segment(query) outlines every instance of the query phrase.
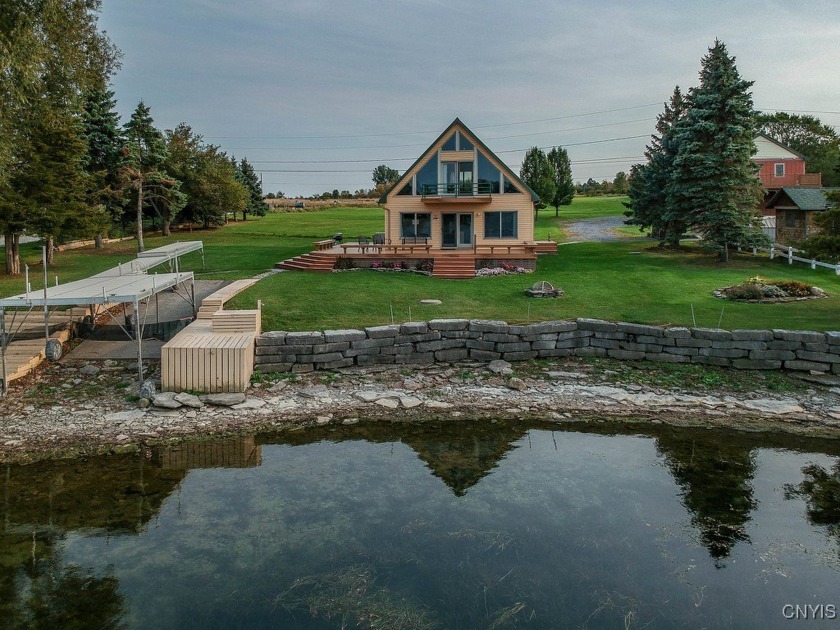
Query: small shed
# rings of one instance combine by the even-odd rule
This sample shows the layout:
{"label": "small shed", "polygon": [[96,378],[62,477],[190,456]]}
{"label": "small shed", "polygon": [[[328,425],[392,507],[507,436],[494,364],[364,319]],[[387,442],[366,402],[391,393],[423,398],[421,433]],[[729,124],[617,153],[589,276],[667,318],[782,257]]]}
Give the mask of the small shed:
{"label": "small shed", "polygon": [[827,193],[838,189],[833,188],[785,187],[774,193],[767,203],[767,208],[775,212],[776,219],[775,232],[776,242],[788,245],[795,245],[802,242],[818,230],[813,221],[814,213],[824,211],[833,205],[827,197]]}

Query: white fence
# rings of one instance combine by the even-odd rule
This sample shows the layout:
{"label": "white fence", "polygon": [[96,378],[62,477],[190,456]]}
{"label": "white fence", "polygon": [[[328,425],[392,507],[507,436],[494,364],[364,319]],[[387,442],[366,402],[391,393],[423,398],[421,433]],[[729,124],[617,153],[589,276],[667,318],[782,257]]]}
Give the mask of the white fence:
{"label": "white fence", "polygon": [[786,258],[791,266],[794,261],[804,263],[810,265],[811,269],[815,269],[818,267],[822,267],[834,270],[836,275],[840,275],[840,263],[835,264],[823,262],[812,258],[810,259],[794,255],[797,253],[802,253],[802,251],[789,246],[774,243],[768,248],[753,248],[753,254],[757,255],[759,250],[764,251],[769,251],[769,256],[772,261],[775,258]]}

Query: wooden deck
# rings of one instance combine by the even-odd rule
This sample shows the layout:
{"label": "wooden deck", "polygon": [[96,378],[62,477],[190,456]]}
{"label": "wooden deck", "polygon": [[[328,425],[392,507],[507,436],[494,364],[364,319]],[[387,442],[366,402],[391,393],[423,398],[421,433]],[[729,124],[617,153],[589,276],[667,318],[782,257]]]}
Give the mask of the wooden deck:
{"label": "wooden deck", "polygon": [[243,392],[248,387],[253,370],[255,338],[261,331],[261,309],[249,310],[223,310],[224,304],[237,294],[254,284],[256,280],[250,279],[233,282],[203,300],[196,320],[165,344],[161,351],[161,385],[163,391],[194,391],[206,393]]}
{"label": "wooden deck", "polygon": [[430,259],[434,260],[433,275],[437,277],[456,278],[465,278],[474,277],[476,262],[481,259],[502,260],[536,260],[538,254],[557,254],[557,243],[553,241],[534,241],[515,244],[484,244],[469,248],[447,249],[438,248],[426,243],[386,244],[361,244],[353,242],[339,244],[328,239],[313,242],[314,251],[276,263],[275,267],[291,271],[329,272],[333,270],[339,258],[350,258],[361,264],[383,261],[413,260]]}

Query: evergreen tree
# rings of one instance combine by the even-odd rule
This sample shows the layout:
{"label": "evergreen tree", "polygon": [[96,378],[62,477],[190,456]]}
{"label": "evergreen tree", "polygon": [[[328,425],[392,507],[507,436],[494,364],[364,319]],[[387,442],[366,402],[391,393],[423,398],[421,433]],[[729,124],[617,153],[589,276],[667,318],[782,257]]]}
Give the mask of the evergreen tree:
{"label": "evergreen tree", "polygon": [[268,207],[263,200],[262,184],[253,167],[244,157],[238,164],[236,173],[238,181],[245,187],[249,195],[249,200],[247,205],[243,211],[243,220],[247,220],[247,214],[251,214],[255,216],[264,216],[267,212]]}
{"label": "evergreen tree", "polygon": [[154,127],[149,107],[141,100],[125,127],[126,144],[123,149],[124,165],[121,171],[125,181],[136,191],[136,233],[138,252],[144,251],[143,226],[144,197],[148,188],[152,185],[157,185],[166,178],[161,169],[168,156],[166,144],[162,133]]}
{"label": "evergreen tree", "polygon": [[643,165],[637,165],[632,168],[628,189],[630,201],[624,204],[629,210],[624,214],[630,218],[625,223],[637,226],[641,229],[650,229],[652,235],[660,240],[661,244],[676,246],[687,225],[680,215],[679,208],[672,205],[672,200],[668,195],[668,190],[674,171],[674,163],[679,147],[675,134],[675,127],[685,114],[686,103],[680,90],[677,85],[663,112],[657,118],[656,131],[645,151],[647,163]]}
{"label": "evergreen tree", "polygon": [[556,188],[554,167],[542,150],[537,147],[533,147],[527,151],[520,170],[520,178],[537,194],[540,199],[535,206],[535,214],[555,199]]}
{"label": "evergreen tree", "polygon": [[753,83],[742,79],[724,44],[718,40],[701,62],[700,85],[689,92],[687,113],[675,124],[674,137],[678,147],[668,191],[670,211],[665,217],[673,216],[674,210],[701,234],[704,246],[717,251],[722,262],[728,261],[730,248],[737,246],[749,247],[765,242],[758,209],[762,196],[762,186],[757,176],[757,169],[751,158],[755,151],[756,114],[749,89]]}
{"label": "evergreen tree", "polygon": [[571,205],[575,193],[570,160],[567,151],[562,147],[553,147],[547,155],[547,158],[554,168],[554,178],[556,190],[551,203],[555,206],[555,216],[559,216],[559,205]]}
{"label": "evergreen tree", "polygon": [[102,239],[123,211],[123,193],[120,181],[120,170],[122,166],[122,148],[125,144],[119,122],[119,116],[115,110],[116,104],[113,91],[98,86],[87,92],[85,101],[84,122],[84,132],[88,147],[85,168],[89,176],[89,185],[87,202],[90,207],[90,231],[95,235],[97,248],[102,248]]}

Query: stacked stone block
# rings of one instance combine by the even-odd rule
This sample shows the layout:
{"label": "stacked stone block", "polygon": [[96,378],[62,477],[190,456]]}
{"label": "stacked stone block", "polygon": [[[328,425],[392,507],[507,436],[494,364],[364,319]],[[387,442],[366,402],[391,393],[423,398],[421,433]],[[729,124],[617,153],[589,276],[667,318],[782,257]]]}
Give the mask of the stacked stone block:
{"label": "stacked stone block", "polygon": [[490,361],[496,359],[515,361],[553,357],[608,357],[621,360],[708,364],[742,369],[818,371],[840,374],[840,331],[822,332],[778,330],[727,330],[703,328],[663,327],[580,318],[575,321],[551,321],[522,325],[490,320],[445,319],[370,327],[360,330],[334,330],[306,332],[267,332],[256,338],[256,369],[263,372],[330,370],[356,365],[449,363],[463,360]]}

